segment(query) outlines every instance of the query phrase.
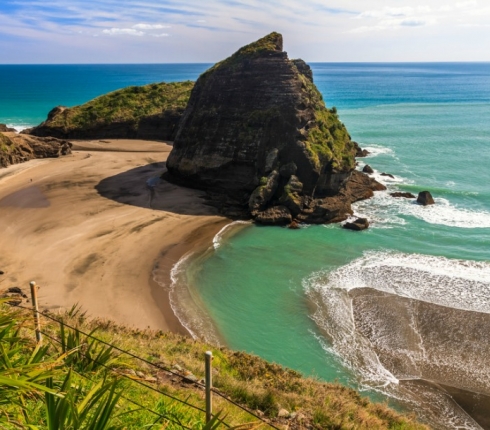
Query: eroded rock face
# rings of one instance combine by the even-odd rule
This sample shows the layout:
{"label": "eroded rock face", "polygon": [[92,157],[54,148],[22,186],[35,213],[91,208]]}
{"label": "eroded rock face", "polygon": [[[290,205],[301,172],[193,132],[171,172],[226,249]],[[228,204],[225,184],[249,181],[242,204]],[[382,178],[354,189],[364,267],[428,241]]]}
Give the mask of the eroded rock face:
{"label": "eroded rock face", "polygon": [[350,211],[350,201],[327,204],[322,200],[337,196],[351,179],[357,149],[344,126],[337,117],[336,110],[326,108],[321,95],[313,83],[313,75],[309,66],[302,60],[289,60],[283,49],[282,36],[276,32],[242,48],[230,57],[214,66],[199,77],[193,89],[176,136],[173,149],[168,158],[166,179],[188,186],[204,189],[220,202],[219,207],[225,214],[229,214],[228,207],[241,208],[259,223],[287,223],[294,217],[301,221],[328,222],[342,218],[341,212]]}
{"label": "eroded rock face", "polygon": [[50,137],[43,138],[18,134],[10,132],[0,133],[0,166],[4,167],[37,158],[55,158],[71,153],[71,143],[66,141]]}

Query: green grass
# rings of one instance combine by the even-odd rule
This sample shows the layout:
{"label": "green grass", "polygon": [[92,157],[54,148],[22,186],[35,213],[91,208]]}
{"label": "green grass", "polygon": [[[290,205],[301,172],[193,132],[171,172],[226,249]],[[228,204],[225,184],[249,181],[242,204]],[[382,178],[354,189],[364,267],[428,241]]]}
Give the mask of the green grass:
{"label": "green grass", "polygon": [[[289,420],[276,418],[281,407],[298,414],[300,418],[293,420],[295,428],[330,429],[425,429],[411,417],[402,416],[382,404],[375,404],[349,388],[304,377],[299,373],[248,354],[215,347],[195,340],[168,332],[133,329],[102,320],[90,320],[75,307],[67,312],[51,316],[63,319],[67,325],[79,327],[76,331],[42,317],[42,329],[46,334],[43,347],[35,347],[32,313],[16,308],[0,306],[0,428],[11,429],[23,428],[38,429],[103,429],[180,428],[179,423],[191,428],[205,429],[204,414],[135,382],[138,380],[162,392],[204,409],[204,394],[202,389],[191,384],[183,383],[181,378],[111,348],[84,335],[81,330],[124,350],[129,351],[162,368],[175,369],[177,365],[202,379],[204,371],[204,352],[210,349],[213,353],[214,386],[231,399],[266,417],[280,427],[287,424]],[[247,424],[256,427],[258,419],[214,394],[214,408],[231,425]],[[100,362],[94,364],[88,355]],[[167,417],[162,419],[150,411]]]}
{"label": "green grass", "polygon": [[183,110],[186,106],[194,83],[190,81],[171,83],[158,83],[142,86],[133,86],[112,92],[96,98],[82,105],[67,109],[48,121],[46,125],[63,128],[67,132],[74,129],[104,125],[121,122],[134,121],[135,127],[139,119],[160,113],[166,110]]}

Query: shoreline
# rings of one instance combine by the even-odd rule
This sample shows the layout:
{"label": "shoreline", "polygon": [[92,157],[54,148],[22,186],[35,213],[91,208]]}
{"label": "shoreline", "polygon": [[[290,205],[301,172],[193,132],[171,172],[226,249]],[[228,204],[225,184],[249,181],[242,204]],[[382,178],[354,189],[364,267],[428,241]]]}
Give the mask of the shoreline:
{"label": "shoreline", "polygon": [[[166,319],[167,324],[170,331],[183,335],[192,336],[189,330],[179,318],[171,302],[170,295],[172,292],[172,283],[171,274],[174,267],[191,252],[194,254],[201,255],[212,246],[212,241],[215,236],[222,228],[231,222],[227,219],[210,221],[190,231],[181,243],[170,246],[162,250],[154,263],[153,269],[150,275],[149,282],[153,296],[163,315],[169,315]],[[163,271],[163,275],[155,276],[154,269],[159,271]],[[154,278],[158,277],[158,281]]]}
{"label": "shoreline", "polygon": [[55,159],[34,160],[0,169],[0,232],[3,253],[0,249],[0,269],[6,273],[0,277],[2,289],[16,286],[27,292],[29,283],[33,279],[40,287],[39,296],[40,308],[55,311],[69,308],[77,303],[92,318],[110,319],[118,323],[143,329],[169,330],[184,335],[188,333],[172,310],[168,288],[162,288],[153,278],[154,267],[164,256],[168,264],[162,268],[169,280],[172,267],[186,252],[203,246],[202,236],[208,238],[207,247],[212,243],[212,238],[229,220],[219,215],[215,209],[204,204],[204,192],[178,187],[160,180],[151,188],[146,181],[160,176],[171,146],[165,142],[119,139],[74,141],[73,154]]}

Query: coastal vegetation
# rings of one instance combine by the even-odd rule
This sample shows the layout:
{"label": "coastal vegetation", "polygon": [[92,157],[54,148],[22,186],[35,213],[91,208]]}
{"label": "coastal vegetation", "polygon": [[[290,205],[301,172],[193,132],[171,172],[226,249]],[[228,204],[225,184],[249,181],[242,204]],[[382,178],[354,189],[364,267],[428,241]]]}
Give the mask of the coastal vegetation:
{"label": "coastal vegetation", "polygon": [[[248,424],[245,428],[257,428],[258,424],[267,425],[223,398],[230,398],[279,428],[348,429],[424,429],[413,419],[396,413],[385,405],[373,403],[353,390],[339,385],[302,377],[299,373],[265,361],[255,356],[205,344],[187,337],[160,331],[143,331],[121,326],[109,321],[91,320],[76,306],[67,312],[42,318],[45,337],[42,346],[36,345],[32,326],[32,313],[3,305],[0,309],[0,422],[1,428],[59,429],[180,428],[185,427],[206,429],[222,425],[219,418],[206,427],[202,412],[186,406],[185,402],[202,408],[203,392],[199,384],[192,383],[191,374],[197,381],[203,374],[203,355],[206,350],[213,350],[214,385],[224,397],[214,396],[215,410],[228,425]],[[130,351],[145,361],[126,355],[120,351]]]}
{"label": "coastal vegetation", "polygon": [[273,32],[254,42],[242,47],[236,52],[229,57],[215,64],[200,76],[200,80],[204,80],[214,72],[221,68],[225,68],[239,66],[243,60],[249,60],[264,54],[276,51],[282,51],[282,35],[276,32]]}
{"label": "coastal vegetation", "polygon": [[70,108],[60,107],[54,108],[48,115],[48,119],[42,124],[27,131],[27,133],[42,136],[52,136],[64,138],[101,138],[105,137],[120,138],[129,138],[133,137],[169,139],[175,131],[182,113],[186,106],[194,83],[190,81],[169,83],[157,83],[141,86],[131,86],[98,97],[84,104]]}
{"label": "coastal vegetation", "polygon": [[11,152],[14,146],[13,142],[6,136],[2,133],[0,133],[0,152],[7,153]]}

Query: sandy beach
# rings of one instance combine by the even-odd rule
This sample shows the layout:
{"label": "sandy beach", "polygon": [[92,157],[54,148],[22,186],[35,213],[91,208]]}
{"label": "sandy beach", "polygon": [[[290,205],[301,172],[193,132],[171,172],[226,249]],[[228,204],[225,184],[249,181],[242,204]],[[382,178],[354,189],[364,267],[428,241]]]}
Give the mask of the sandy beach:
{"label": "sandy beach", "polygon": [[[163,142],[128,140],[95,140],[91,141],[73,141],[73,154],[56,159],[36,160],[0,169],[0,270],[4,272],[0,277],[0,289],[16,286],[28,291],[29,282],[34,280],[39,286],[40,308],[54,311],[68,308],[78,303],[89,316],[110,319],[133,327],[169,330],[181,333],[187,333],[173,313],[169,303],[170,269],[185,253],[210,244],[213,236],[229,221],[218,214],[215,209],[204,204],[203,192],[183,188],[158,180],[172,146]],[[157,284],[152,275],[158,260],[159,281],[166,279],[165,285]]]}

